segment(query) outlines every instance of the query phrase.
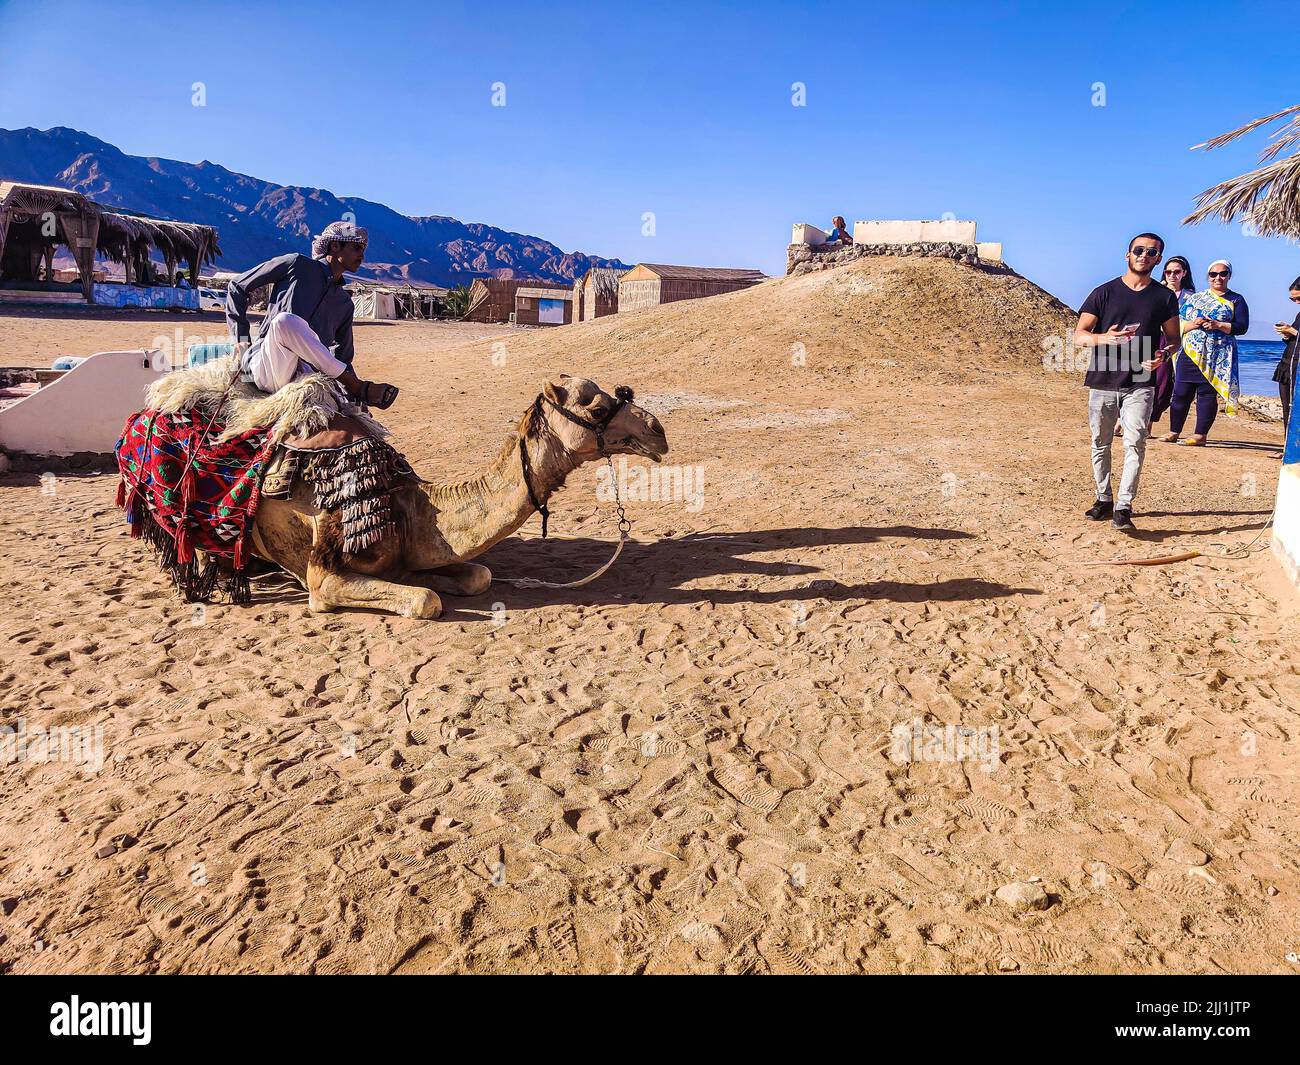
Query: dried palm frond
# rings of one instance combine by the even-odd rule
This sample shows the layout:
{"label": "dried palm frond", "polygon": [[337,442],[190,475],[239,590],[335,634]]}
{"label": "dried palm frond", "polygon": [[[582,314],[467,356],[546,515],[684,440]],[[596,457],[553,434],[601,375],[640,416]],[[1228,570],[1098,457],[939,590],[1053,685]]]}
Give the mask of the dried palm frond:
{"label": "dried palm frond", "polygon": [[[1255,120],[1233,131],[1223,134],[1195,147],[1210,150],[1223,146],[1269,123],[1291,117],[1289,121],[1271,135],[1271,144],[1261,152],[1260,158],[1266,165],[1218,184],[1200,193],[1196,199],[1197,209],[1183,220],[1185,225],[1215,219],[1227,224],[1243,220],[1260,236],[1300,237],[1300,105],[1296,105]],[[1272,161],[1285,149],[1293,146],[1297,149],[1290,156]]]}

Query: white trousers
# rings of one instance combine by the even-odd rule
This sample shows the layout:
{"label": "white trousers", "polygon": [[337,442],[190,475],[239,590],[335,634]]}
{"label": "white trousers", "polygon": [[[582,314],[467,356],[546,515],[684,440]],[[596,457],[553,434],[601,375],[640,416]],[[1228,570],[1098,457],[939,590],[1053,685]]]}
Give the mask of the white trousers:
{"label": "white trousers", "polygon": [[331,378],[337,378],[348,367],[323,345],[305,320],[293,313],[281,312],[265,323],[258,339],[249,351],[248,368],[257,387],[264,392],[274,393],[298,377],[318,371]]}

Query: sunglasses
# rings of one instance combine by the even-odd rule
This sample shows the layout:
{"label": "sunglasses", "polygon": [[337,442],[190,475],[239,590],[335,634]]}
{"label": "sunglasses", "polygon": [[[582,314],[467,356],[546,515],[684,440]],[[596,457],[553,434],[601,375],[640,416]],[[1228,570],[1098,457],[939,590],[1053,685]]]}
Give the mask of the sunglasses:
{"label": "sunglasses", "polygon": [[1230,271],[1211,271],[1207,273],[1209,278],[1226,278],[1231,276]]}
{"label": "sunglasses", "polygon": [[1155,247],[1148,248],[1142,247],[1135,247],[1130,250],[1130,254],[1136,257],[1159,258],[1161,251]]}

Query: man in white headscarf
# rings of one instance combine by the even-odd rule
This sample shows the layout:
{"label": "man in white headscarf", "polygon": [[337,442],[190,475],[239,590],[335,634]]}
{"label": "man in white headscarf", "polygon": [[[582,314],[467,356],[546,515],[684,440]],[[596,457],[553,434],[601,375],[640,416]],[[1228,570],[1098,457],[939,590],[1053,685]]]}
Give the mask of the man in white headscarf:
{"label": "man in white headscarf", "polygon": [[[274,392],[299,377],[318,371],[337,381],[357,401],[386,410],[399,393],[395,386],[359,380],[351,367],[355,353],[353,331],[353,302],[345,286],[344,273],[357,271],[363,261],[368,238],[367,231],[348,221],[332,222],[313,240],[311,258],[294,252],[255,266],[229,285],[227,297],[227,321],[238,346],[242,376],[265,392]],[[273,287],[259,336],[253,340],[247,314],[250,292],[268,284]]]}

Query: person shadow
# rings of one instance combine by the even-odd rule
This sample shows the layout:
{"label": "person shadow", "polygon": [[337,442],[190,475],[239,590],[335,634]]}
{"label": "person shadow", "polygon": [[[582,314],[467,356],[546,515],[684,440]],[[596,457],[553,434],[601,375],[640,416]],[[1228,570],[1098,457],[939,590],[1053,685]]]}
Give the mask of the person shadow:
{"label": "person shadow", "polygon": [[1227,534],[1257,531],[1263,528],[1273,510],[1260,509],[1239,511],[1219,510],[1188,511],[1184,512],[1154,511],[1138,516],[1147,518],[1176,517],[1230,517],[1249,518],[1254,517],[1259,520],[1240,521],[1233,524],[1201,528],[1186,528],[1156,529],[1139,526],[1135,533],[1130,534],[1132,539],[1154,543],[1160,543],[1170,539],[1182,537],[1219,537]]}
{"label": "person shadow", "polygon": [[1255,441],[1232,440],[1209,438],[1204,445],[1206,449],[1225,450],[1246,450],[1272,453],[1279,456],[1283,450],[1283,445],[1278,443]]}
{"label": "person shadow", "polygon": [[[814,600],[882,600],[895,602],[972,601],[1041,594],[1041,589],[1017,587],[977,578],[956,577],[934,582],[884,580],[846,585],[816,565],[760,556],[803,548],[850,545],[867,546],[895,539],[922,541],[972,539],[972,534],[952,529],[902,525],[881,527],[791,528],[740,531],[733,533],[695,533],[645,542],[630,539],[612,569],[590,584],[575,588],[517,588],[500,582],[475,599],[444,598],[445,616],[450,616],[461,603],[475,613],[486,604],[509,597],[513,609],[563,604],[653,603],[671,605],[705,602],[719,605],[741,603],[768,604]],[[575,580],[599,568],[608,559],[616,544],[612,540],[517,538],[504,540],[476,560],[490,567],[495,577],[526,577],[559,583]],[[735,579],[726,587],[694,587],[695,582],[719,578],[742,578],[740,584],[761,583],[763,587],[736,586]],[[778,580],[787,585],[778,589],[768,586]]]}

